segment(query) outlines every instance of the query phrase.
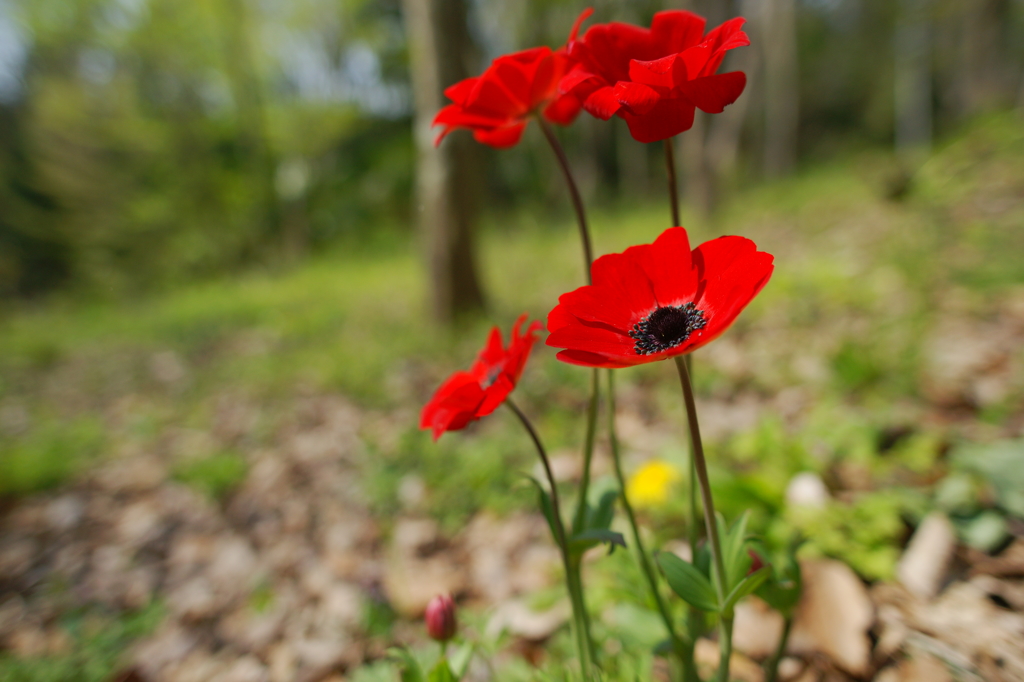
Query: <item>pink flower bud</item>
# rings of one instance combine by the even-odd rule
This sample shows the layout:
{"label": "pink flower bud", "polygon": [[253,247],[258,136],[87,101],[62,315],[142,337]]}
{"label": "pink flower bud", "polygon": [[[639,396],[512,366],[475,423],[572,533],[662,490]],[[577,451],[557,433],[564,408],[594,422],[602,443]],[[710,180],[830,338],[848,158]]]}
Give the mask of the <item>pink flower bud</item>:
{"label": "pink flower bud", "polygon": [[451,594],[435,596],[428,604],[425,611],[425,620],[428,633],[431,638],[440,642],[448,641],[453,637],[457,629],[456,606]]}
{"label": "pink flower bud", "polygon": [[752,562],[748,574],[749,575],[761,569],[765,564],[761,556],[752,549],[747,548],[748,554],[751,558]]}

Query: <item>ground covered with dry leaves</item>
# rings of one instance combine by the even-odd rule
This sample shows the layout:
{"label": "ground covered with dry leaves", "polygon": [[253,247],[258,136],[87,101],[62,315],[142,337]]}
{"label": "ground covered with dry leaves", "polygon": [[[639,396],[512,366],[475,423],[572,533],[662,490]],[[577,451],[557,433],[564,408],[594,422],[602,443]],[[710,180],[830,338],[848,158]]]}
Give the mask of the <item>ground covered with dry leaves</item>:
{"label": "ground covered with dry leaves", "polygon": [[[520,475],[534,466],[529,444],[502,413],[434,444],[415,428],[418,408],[447,372],[469,361],[489,322],[481,321],[454,338],[428,324],[414,256],[403,249],[369,259],[324,258],[298,272],[252,276],[139,302],[108,304],[56,303],[0,320],[0,494],[0,678],[7,680],[106,680],[258,682],[392,679],[386,648],[402,642],[426,658],[435,653],[417,619],[430,596],[449,590],[458,596],[465,632],[480,645],[470,679],[525,680],[558,672],[570,655],[567,602],[559,589],[559,559]],[[870,154],[747,194],[714,226],[694,222],[695,241],[724,231],[748,235],[778,258],[774,280],[732,331],[695,356],[700,412],[712,459],[715,494],[727,518],[752,508],[752,526],[770,543],[803,532],[805,592],[781,672],[785,680],[1024,680],[1024,266],[1024,128],[1013,114],[980,123],[942,148],[913,175],[908,194],[890,198],[897,174],[890,159]],[[489,234],[485,247],[496,321],[505,327],[522,309],[542,318],[559,292],[575,286],[578,256],[569,229],[529,226]],[[593,553],[587,566],[590,600],[610,679],[664,679],[664,663],[649,652],[662,636],[628,552]],[[650,366],[623,372],[617,418],[630,472],[654,460],[685,470],[681,409],[671,371]],[[520,387],[524,409],[537,416],[564,482],[578,476],[579,420],[588,377],[540,348]],[[737,614],[733,677],[758,682],[783,623],[753,598]],[[650,239],[664,226],[662,213],[622,209],[595,220],[599,252]],[[667,500],[643,507],[652,547],[686,553],[682,482]],[[609,485],[606,445],[598,447],[597,488]],[[704,641],[697,651],[705,666],[715,665],[717,646]]]}

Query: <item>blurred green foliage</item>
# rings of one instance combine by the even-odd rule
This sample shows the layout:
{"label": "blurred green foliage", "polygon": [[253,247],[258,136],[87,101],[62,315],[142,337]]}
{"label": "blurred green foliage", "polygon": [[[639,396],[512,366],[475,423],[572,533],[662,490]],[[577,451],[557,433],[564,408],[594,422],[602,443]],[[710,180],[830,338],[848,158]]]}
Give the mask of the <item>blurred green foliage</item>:
{"label": "blurred green foliage", "polygon": [[[174,285],[227,272],[292,263],[331,245],[357,249],[410,233],[413,151],[406,47],[399,0],[298,0],[286,3],[245,0],[5,0],[0,3],[0,29],[8,42],[0,68],[0,299],[61,290],[120,296],[148,286]],[[900,23],[899,5],[885,0],[797,2],[798,90],[786,95],[799,99],[799,156],[818,161],[869,144],[889,145],[893,135],[893,49]],[[947,134],[969,115],[1014,101],[1024,52],[1024,14],[1019,3],[990,3],[975,8],[955,0],[933,0],[925,19],[934,37],[930,78],[936,131]],[[630,141],[621,120],[601,123],[585,115],[561,133],[590,204],[640,203],[662,190],[660,147]],[[764,33],[765,2],[693,0],[686,5],[715,24],[745,13],[754,45],[731,55],[725,67],[747,69],[749,80],[736,141],[738,164],[721,178],[720,201],[760,179],[766,137],[764,51],[772,38]],[[476,44],[470,71],[476,72],[501,53],[541,44],[562,45],[583,5],[562,0],[479,0],[468,18]],[[531,129],[514,153],[479,148],[488,211],[494,216],[525,208],[568,211],[541,134]],[[671,6],[660,0],[625,3],[597,1],[593,21],[649,22],[653,13]],[[844,382],[869,382],[879,369],[838,357]],[[995,266],[966,276],[988,278],[1001,271]],[[722,142],[714,130],[707,144]]]}
{"label": "blurred green foliage", "polygon": [[185,460],[178,464],[172,475],[175,479],[193,487],[216,500],[222,499],[244,480],[248,470],[247,463],[242,455],[232,452],[223,452],[204,457]]}

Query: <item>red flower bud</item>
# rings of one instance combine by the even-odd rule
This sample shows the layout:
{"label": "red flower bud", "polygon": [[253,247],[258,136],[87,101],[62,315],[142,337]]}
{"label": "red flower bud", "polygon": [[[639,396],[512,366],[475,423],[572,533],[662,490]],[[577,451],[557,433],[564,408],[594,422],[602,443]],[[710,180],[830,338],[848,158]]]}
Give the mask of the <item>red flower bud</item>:
{"label": "red flower bud", "polygon": [[425,611],[425,620],[428,633],[431,638],[440,642],[448,641],[453,637],[457,629],[456,610],[455,602],[450,594],[435,596],[428,604]]}
{"label": "red flower bud", "polygon": [[748,574],[749,575],[761,569],[765,564],[760,555],[752,549],[748,549],[748,554],[752,561]]}

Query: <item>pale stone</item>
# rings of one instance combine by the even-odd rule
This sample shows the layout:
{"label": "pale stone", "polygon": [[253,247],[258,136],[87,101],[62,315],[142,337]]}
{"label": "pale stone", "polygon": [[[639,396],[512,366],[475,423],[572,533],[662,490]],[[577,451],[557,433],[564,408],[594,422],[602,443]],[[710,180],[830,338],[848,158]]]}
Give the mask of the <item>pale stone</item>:
{"label": "pale stone", "polygon": [[562,601],[544,612],[533,611],[523,600],[515,599],[504,602],[498,606],[488,623],[486,629],[487,636],[495,638],[504,632],[531,640],[542,640],[547,638],[568,621],[571,614],[571,607],[568,601]]}
{"label": "pale stone", "polygon": [[785,496],[787,503],[791,506],[798,507],[821,508],[825,506],[830,498],[829,491],[819,476],[812,472],[801,472],[793,477],[787,485]]}
{"label": "pale stone", "polygon": [[821,653],[829,656],[843,669],[856,676],[863,676],[869,669],[871,642],[867,634],[874,620],[874,609],[866,589],[858,577],[846,564],[833,560],[815,560],[801,563],[803,592],[797,611],[787,651],[797,654]]}
{"label": "pale stone", "polygon": [[940,512],[932,512],[923,520],[914,533],[897,567],[897,575],[900,582],[912,593],[923,599],[929,599],[937,594],[945,578],[956,548],[957,539],[954,528],[945,515]]}
{"label": "pale stone", "polygon": [[766,658],[772,655],[778,646],[784,624],[782,616],[758,598],[752,596],[736,605],[733,635],[733,644],[736,649],[753,658]]}

